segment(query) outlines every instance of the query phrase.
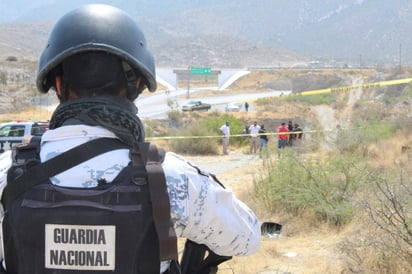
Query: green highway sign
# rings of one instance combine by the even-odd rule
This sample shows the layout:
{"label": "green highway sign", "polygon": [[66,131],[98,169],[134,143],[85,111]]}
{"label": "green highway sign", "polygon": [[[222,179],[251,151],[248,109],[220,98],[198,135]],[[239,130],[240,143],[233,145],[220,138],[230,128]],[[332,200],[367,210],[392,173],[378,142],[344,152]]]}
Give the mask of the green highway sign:
{"label": "green highway sign", "polygon": [[190,67],[190,73],[193,74],[211,74],[211,68],[209,67]]}

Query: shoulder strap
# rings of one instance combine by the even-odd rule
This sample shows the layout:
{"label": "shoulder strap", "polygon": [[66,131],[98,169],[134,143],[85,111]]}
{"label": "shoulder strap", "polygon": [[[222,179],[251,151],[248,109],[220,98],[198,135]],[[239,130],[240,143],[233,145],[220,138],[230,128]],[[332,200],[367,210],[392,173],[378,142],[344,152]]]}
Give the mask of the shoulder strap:
{"label": "shoulder strap", "polygon": [[36,185],[47,179],[90,159],[101,154],[116,149],[127,148],[129,147],[118,139],[110,138],[99,138],[87,142],[63,153],[49,160],[31,167],[14,181],[8,183],[4,190],[2,197],[2,202],[6,209],[9,203],[15,199],[31,187]]}
{"label": "shoulder strap", "polygon": [[178,260],[177,243],[177,238],[171,221],[169,196],[168,195],[165,176],[161,164],[164,155],[164,151],[157,148],[155,144],[151,143],[138,143],[138,147],[134,147],[131,153],[133,165],[143,164],[146,169],[152,204],[153,216],[159,240],[160,260]]}

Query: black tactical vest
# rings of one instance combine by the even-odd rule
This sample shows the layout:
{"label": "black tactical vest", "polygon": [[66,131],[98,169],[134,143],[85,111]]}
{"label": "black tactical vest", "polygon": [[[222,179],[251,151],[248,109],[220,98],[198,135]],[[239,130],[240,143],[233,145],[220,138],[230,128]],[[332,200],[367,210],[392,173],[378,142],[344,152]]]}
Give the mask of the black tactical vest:
{"label": "black tactical vest", "polygon": [[[160,261],[166,259],[177,260],[176,240],[170,219],[170,207],[163,172],[153,172],[153,166],[160,167],[158,159],[153,160],[154,150],[150,153],[149,144],[143,144],[134,150],[133,161],[121,171],[112,183],[86,189],[59,187],[52,184],[48,179],[35,183],[31,183],[17,191],[12,190],[14,185],[21,185],[30,180],[30,176],[24,176],[31,169],[40,169],[42,165],[32,159],[28,160],[20,156],[18,151],[13,155],[14,163],[8,174],[8,184],[2,198],[5,209],[5,216],[3,222],[4,248],[7,273],[29,274],[92,273],[137,274],[160,273]],[[57,162],[50,166],[59,169],[61,164]],[[26,155],[32,154],[33,150],[26,149]],[[153,182],[163,178],[163,183]],[[20,155],[25,150],[20,147]],[[43,176],[49,178],[50,172]],[[94,146],[99,148],[102,143]],[[102,149],[96,148],[96,153]],[[62,162],[68,161],[63,158]],[[69,154],[69,158],[74,156]]]}

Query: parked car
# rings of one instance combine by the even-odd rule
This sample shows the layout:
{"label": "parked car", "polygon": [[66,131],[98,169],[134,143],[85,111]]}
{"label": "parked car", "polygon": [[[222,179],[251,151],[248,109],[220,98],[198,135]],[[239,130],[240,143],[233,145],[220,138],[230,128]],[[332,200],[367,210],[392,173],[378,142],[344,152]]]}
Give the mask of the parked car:
{"label": "parked car", "polygon": [[204,103],[200,101],[190,101],[183,105],[182,107],[182,111],[196,111],[203,110],[208,111],[210,108],[211,110],[211,105],[206,103]]}
{"label": "parked car", "polygon": [[16,121],[12,122],[4,123],[0,125],[0,152],[11,149],[14,144],[22,143],[23,137],[28,136],[42,136],[45,131],[49,128],[49,122],[28,122]]}
{"label": "parked car", "polygon": [[240,103],[228,103],[225,108],[225,111],[228,112],[239,112],[241,110],[242,104]]}

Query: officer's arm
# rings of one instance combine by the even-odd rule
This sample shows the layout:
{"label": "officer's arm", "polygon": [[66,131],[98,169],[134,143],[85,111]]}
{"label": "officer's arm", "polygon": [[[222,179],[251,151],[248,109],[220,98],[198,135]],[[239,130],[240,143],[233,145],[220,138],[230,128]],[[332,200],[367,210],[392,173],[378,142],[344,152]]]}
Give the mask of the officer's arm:
{"label": "officer's arm", "polygon": [[212,177],[204,174],[180,157],[172,153],[167,153],[163,166],[165,171],[169,194],[171,202],[171,212],[176,232],[178,236],[187,238],[200,244],[205,244],[214,252],[220,255],[231,256],[249,255],[257,251],[260,246],[260,223],[251,209],[242,202],[238,200],[232,191],[223,187]]}

